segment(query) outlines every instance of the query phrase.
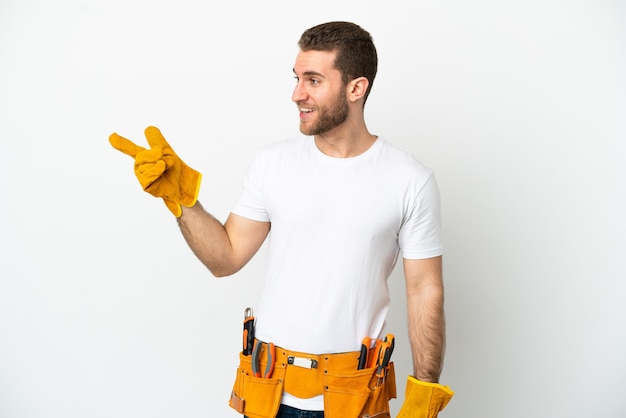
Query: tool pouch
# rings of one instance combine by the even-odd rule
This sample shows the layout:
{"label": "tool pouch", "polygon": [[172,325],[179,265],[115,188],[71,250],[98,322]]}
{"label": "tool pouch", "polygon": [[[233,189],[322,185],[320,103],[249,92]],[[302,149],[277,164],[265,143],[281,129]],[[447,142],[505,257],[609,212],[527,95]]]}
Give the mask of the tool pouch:
{"label": "tool pouch", "polygon": [[[229,403],[232,408],[250,418],[276,417],[284,389],[296,397],[306,398],[322,394],[324,398],[324,416],[328,418],[390,418],[389,400],[396,397],[396,389],[394,365],[391,361],[385,370],[385,377],[381,379],[376,374],[377,367],[356,370],[359,352],[317,356],[287,351],[277,347],[275,367],[271,378],[263,378],[255,377],[252,370],[252,356],[240,354],[240,363]],[[289,356],[315,358],[319,364],[316,368],[306,369],[289,364],[288,360]],[[261,357],[260,369],[265,369],[266,359]]]}
{"label": "tool pouch", "polygon": [[396,385],[394,365],[391,361],[386,370],[384,380],[381,382],[375,375],[372,379],[369,386],[371,390],[368,400],[364,408],[359,417],[364,418],[389,418],[390,416],[389,400],[396,398]]}
{"label": "tool pouch", "polygon": [[[260,418],[275,417],[278,411],[283,391],[284,373],[285,367],[276,367],[271,378],[267,378],[255,377],[252,371],[251,356],[247,356],[240,353],[240,364],[237,370],[237,374],[231,395],[229,405],[238,412],[250,418]],[[263,363],[260,366],[265,367]]]}
{"label": "tool pouch", "polygon": [[360,413],[363,409],[368,400],[370,393],[368,385],[371,379],[372,373],[372,369],[364,369],[359,370],[329,373],[324,377],[324,408],[325,416],[331,417],[354,418],[360,417]]}
{"label": "tool pouch", "polygon": [[372,368],[336,373],[329,372],[325,377],[324,405],[325,415],[331,418],[383,418],[390,417],[389,400],[396,397],[395,376],[393,363],[390,363],[386,371],[386,377],[380,380],[376,375],[376,367]]}

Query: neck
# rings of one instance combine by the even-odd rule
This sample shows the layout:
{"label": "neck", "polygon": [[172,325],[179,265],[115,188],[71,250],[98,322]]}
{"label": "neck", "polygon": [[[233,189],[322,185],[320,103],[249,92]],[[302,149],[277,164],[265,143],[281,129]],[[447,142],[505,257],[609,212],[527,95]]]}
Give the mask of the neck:
{"label": "neck", "polygon": [[316,145],[321,152],[329,156],[337,158],[349,158],[358,156],[368,150],[376,140],[377,136],[371,134],[363,122],[357,126],[351,126],[345,123],[340,126],[330,131],[323,134],[317,135],[314,138]]}

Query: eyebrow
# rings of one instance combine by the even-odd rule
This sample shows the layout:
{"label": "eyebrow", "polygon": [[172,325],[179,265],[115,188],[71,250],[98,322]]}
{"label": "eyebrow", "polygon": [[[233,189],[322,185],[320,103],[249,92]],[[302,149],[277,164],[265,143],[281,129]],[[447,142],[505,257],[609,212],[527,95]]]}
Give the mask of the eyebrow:
{"label": "eyebrow", "polygon": [[[301,75],[306,76],[317,76],[323,78],[325,78],[324,75],[318,72],[314,71],[306,71]],[[294,68],[292,70],[295,75],[297,75],[297,73]]]}

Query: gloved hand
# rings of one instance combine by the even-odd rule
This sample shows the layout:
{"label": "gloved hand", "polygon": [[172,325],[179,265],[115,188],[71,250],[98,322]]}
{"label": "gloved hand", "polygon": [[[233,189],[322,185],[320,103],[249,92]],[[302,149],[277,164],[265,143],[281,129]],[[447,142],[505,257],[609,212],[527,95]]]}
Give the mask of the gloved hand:
{"label": "gloved hand", "polygon": [[134,167],[135,174],[144,190],[156,197],[162,198],[169,209],[177,218],[182,215],[181,205],[191,207],[196,203],[199,191],[202,174],[188,166],[179,158],[165,139],[158,128],[149,125],[144,132],[151,149],[146,149],[115,133],[110,135],[109,141],[114,148],[134,158],[135,162]]}
{"label": "gloved hand", "polygon": [[422,382],[409,375],[407,383],[404,402],[396,418],[436,418],[439,411],[443,410],[455,393],[449,387],[435,383]]}

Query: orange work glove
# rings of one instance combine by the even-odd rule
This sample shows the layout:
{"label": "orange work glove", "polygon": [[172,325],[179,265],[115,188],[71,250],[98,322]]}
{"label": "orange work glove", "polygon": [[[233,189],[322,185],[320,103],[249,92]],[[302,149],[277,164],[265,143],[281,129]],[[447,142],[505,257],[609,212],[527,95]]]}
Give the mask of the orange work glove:
{"label": "orange work glove", "polygon": [[114,148],[134,158],[135,162],[134,167],[135,174],[144,190],[156,197],[162,198],[169,209],[177,218],[182,215],[181,205],[191,207],[196,203],[200,187],[202,174],[188,166],[179,158],[165,139],[158,128],[149,125],[144,132],[151,149],[144,148],[135,144],[131,141],[114,133],[110,135],[109,141]]}
{"label": "orange work glove", "polygon": [[405,400],[396,418],[436,418],[439,411],[443,410],[455,393],[449,387],[435,383],[422,382],[409,375],[406,388]]}

